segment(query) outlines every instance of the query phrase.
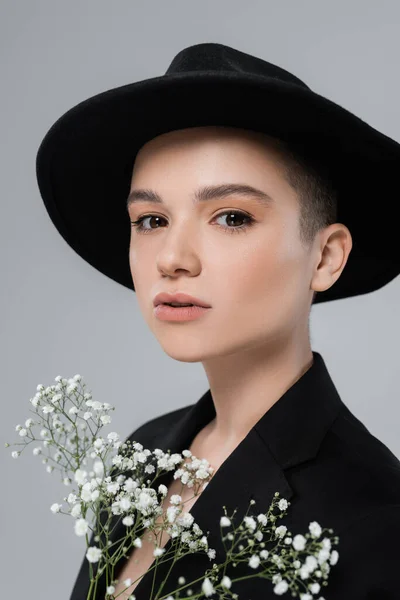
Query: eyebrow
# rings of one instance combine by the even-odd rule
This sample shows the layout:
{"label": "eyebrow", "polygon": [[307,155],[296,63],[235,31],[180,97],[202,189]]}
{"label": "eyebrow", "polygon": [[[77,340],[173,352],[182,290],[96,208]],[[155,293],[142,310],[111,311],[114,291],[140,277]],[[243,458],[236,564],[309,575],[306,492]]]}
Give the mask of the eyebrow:
{"label": "eyebrow", "polygon": [[[192,199],[193,204],[197,204],[200,202],[204,202],[216,199],[223,198],[233,195],[239,195],[254,198],[257,202],[263,206],[269,205],[273,202],[273,198],[263,191],[246,184],[227,183],[213,186],[205,186],[200,188],[193,194]],[[129,194],[126,205],[128,210],[132,204],[142,202],[151,202],[159,204],[164,204],[161,195],[150,189],[134,189]]]}

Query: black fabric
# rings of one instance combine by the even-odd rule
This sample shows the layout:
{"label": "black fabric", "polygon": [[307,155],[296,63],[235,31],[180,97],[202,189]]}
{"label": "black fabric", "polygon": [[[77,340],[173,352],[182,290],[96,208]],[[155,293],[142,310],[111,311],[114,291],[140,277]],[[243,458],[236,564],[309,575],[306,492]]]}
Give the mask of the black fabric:
{"label": "black fabric", "polygon": [[[225,554],[220,539],[219,519],[223,514],[222,505],[230,512],[237,508],[237,524],[242,519],[253,497],[257,502],[250,508],[250,514],[266,511],[276,490],[291,503],[287,515],[278,523],[287,526],[292,535],[307,533],[310,521],[316,521],[323,527],[332,528],[339,537],[339,561],[332,568],[328,584],[316,597],[322,596],[326,600],[398,600],[400,585],[400,461],[348,408],[341,399],[320,353],[313,351],[314,363],[260,419],[220,467],[191,509],[191,514],[204,532],[209,531],[209,544],[218,554],[213,562],[205,555],[194,554],[176,562],[165,588],[165,593],[176,590],[178,577],[184,575],[189,582],[199,577]],[[216,414],[209,389],[196,403],[165,414],[147,422],[133,432],[128,439],[142,443],[145,448],[179,452],[188,447],[195,436]],[[272,600],[277,597],[270,581],[255,578],[233,584],[231,591],[238,593],[240,600]],[[88,561],[84,558],[69,600],[85,600],[88,589]],[[133,592],[137,600],[149,600],[153,574],[148,573]],[[105,587],[103,580],[96,600],[104,600]],[[168,473],[163,482],[167,485],[172,476]],[[117,539],[121,524],[112,539]],[[226,573],[233,578],[235,570]],[[159,581],[164,570],[161,564]]]}
{"label": "black fabric", "polygon": [[397,211],[397,176],[400,165],[400,144],[381,133],[344,108],[313,91],[297,77],[279,66],[222,44],[202,43],[185,48],[176,55],[164,75],[114,88],[87,99],[70,109],[53,124],[40,144],[36,159],[36,173],[40,192],[50,218],[66,242],[83,258],[102,273],[131,290],[135,290],[129,264],[130,221],[126,206],[135,157],[143,144],[155,137],[172,130],[209,125],[230,126],[263,132],[288,142],[331,181],[338,194],[338,221],[343,223],[352,231],[353,247],[341,276],[329,289],[316,295],[314,304],[371,292],[384,286],[400,273]]}

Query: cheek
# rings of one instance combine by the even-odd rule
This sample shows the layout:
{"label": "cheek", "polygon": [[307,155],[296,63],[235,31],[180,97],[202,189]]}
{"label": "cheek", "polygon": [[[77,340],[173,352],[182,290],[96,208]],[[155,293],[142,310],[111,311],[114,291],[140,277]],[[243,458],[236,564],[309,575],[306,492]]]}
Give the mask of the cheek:
{"label": "cheek", "polygon": [[213,274],[217,279],[214,284],[221,289],[221,294],[225,296],[229,294],[229,302],[239,306],[245,301],[247,306],[252,304],[259,309],[260,301],[283,303],[293,300],[299,290],[299,284],[302,277],[302,256],[299,248],[291,242],[286,243],[282,236],[276,236],[273,240],[255,239],[219,254],[218,260],[212,261],[213,267]]}

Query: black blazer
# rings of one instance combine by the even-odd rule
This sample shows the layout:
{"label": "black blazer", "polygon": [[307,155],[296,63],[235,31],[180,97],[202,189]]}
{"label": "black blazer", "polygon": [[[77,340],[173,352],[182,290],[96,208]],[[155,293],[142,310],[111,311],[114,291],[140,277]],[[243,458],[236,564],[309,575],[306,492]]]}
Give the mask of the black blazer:
{"label": "black blazer", "polygon": [[[225,556],[220,537],[219,521],[225,504],[229,514],[237,507],[236,527],[246,513],[251,497],[257,502],[248,510],[250,514],[266,511],[276,490],[291,503],[286,516],[277,523],[287,526],[292,535],[307,533],[310,521],[316,521],[323,527],[332,528],[340,538],[338,547],[339,560],[331,569],[328,585],[313,597],[328,600],[400,600],[400,460],[356,418],[340,398],[321,355],[314,351],[314,363],[259,420],[219,468],[191,509],[194,519],[208,537],[210,547],[216,550],[216,560],[210,560],[205,553],[188,555],[176,563],[163,590],[163,595],[179,587],[177,580],[183,574],[188,582],[196,579]],[[215,417],[215,409],[209,389],[196,403],[164,414],[145,423],[128,437],[152,450],[156,448],[179,452],[188,447],[196,434]],[[236,592],[241,600],[272,600],[277,598],[271,581],[254,578],[232,584],[230,592]],[[89,582],[88,561],[84,558],[69,600],[85,600]],[[152,571],[144,577],[133,592],[137,600],[149,600],[153,575]],[[106,584],[102,580],[96,600],[104,600]],[[155,482],[168,484],[173,480],[171,471]],[[170,565],[169,561],[158,568],[161,581]],[[231,567],[226,574],[234,580],[236,571]],[[119,524],[115,532],[115,540],[124,526]],[[115,575],[123,568],[121,560]],[[246,573],[256,573],[249,567]],[[291,597],[288,591],[283,597]]]}

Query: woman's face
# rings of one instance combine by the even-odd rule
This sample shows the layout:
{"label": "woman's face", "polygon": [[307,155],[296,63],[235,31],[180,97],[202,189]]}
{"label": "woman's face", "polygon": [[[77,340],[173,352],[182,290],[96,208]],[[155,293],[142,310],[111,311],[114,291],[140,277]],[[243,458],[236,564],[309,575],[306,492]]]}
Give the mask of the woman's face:
{"label": "woman's face", "polygon": [[[142,221],[143,231],[136,231],[132,224],[129,256],[131,272],[139,305],[145,320],[166,353],[175,359],[186,362],[204,361],[215,356],[227,355],[258,347],[286,343],[289,338],[308,335],[308,319],[313,291],[310,286],[318,255],[302,245],[299,233],[299,203],[295,192],[284,179],[277,162],[278,156],[266,143],[261,134],[231,128],[215,127],[198,127],[170,132],[155,138],[143,146],[137,156],[132,174],[131,191],[142,189],[151,190],[162,199],[162,203],[141,200],[128,205],[130,220],[135,221],[144,215],[155,215]],[[153,301],[155,294],[166,292],[183,292],[202,299],[211,306],[199,319],[183,322],[161,321],[154,315]],[[271,198],[261,203],[254,196],[237,193],[196,203],[192,201],[193,195],[205,186],[216,186],[222,184],[243,184],[259,189]],[[239,211],[238,216],[229,216],[230,211]]]}

